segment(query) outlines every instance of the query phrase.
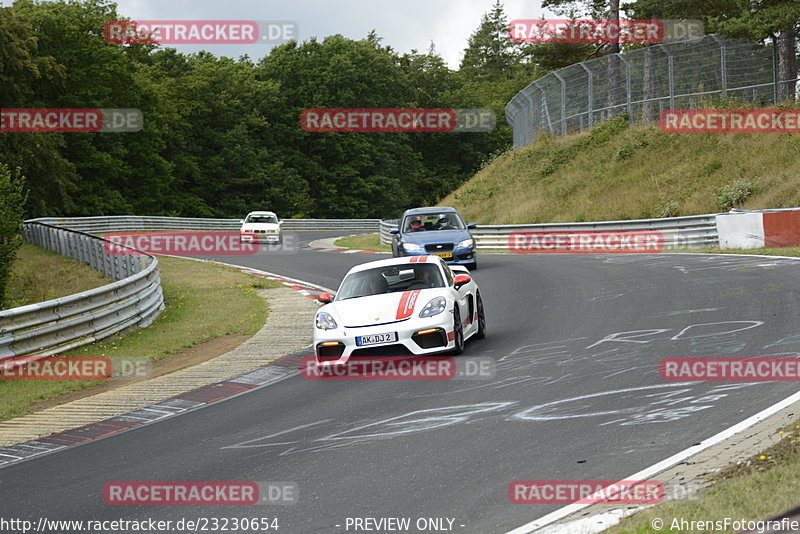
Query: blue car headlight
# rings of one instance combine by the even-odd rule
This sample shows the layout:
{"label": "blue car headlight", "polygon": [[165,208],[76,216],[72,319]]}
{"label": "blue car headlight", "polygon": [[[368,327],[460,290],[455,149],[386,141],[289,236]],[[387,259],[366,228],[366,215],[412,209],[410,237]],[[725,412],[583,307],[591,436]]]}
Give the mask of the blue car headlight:
{"label": "blue car headlight", "polygon": [[473,238],[469,238],[458,243],[457,248],[464,248],[474,246],[474,240]]}
{"label": "blue car headlight", "polygon": [[422,318],[435,316],[445,311],[447,303],[445,297],[439,296],[429,301],[424,307],[418,315]]}
{"label": "blue car headlight", "polygon": [[408,251],[409,252],[413,252],[422,251],[423,247],[419,245],[411,243],[404,243],[403,246],[404,250]]}
{"label": "blue car headlight", "polygon": [[326,312],[319,312],[316,317],[316,327],[322,330],[326,330],[337,329],[338,325],[330,314]]}

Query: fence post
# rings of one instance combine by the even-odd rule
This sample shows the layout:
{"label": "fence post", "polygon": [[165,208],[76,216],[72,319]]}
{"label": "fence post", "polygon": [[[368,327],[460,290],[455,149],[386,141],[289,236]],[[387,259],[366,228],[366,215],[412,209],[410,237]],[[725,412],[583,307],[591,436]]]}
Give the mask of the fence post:
{"label": "fence post", "polygon": [[777,103],[779,100],[779,94],[780,72],[779,63],[778,48],[777,37],[773,37],[772,42],[772,50],[773,64],[772,68],[773,72],[773,103]]}
{"label": "fence post", "polygon": [[670,109],[674,109],[674,64],[673,57],[670,53],[664,44],[659,44],[655,45],[662,49],[668,58],[668,77],[669,93]]}
{"label": "fence post", "polygon": [[539,80],[532,83],[540,90],[541,96],[541,104],[542,114],[546,121],[549,130],[551,134],[555,133],[553,129],[552,123],[547,105],[546,99],[547,95],[546,91],[539,85]]}
{"label": "fence post", "polygon": [[727,51],[725,41],[719,38],[719,36],[715,34],[711,34],[710,37],[712,37],[716,43],[720,46],[720,65],[721,87],[721,93],[723,97],[727,97]]}
{"label": "fence post", "polygon": [[634,116],[632,100],[632,90],[631,69],[630,62],[625,58],[623,54],[618,53],[619,58],[625,66],[626,76],[626,89],[627,109],[629,117],[629,123],[633,123],[634,119]]}
{"label": "fence post", "polygon": [[584,62],[580,62],[579,65],[587,72],[588,78],[587,87],[588,85],[588,100],[587,104],[588,120],[588,127],[592,129],[593,123],[593,74],[591,70],[586,66]]}
{"label": "fence post", "polygon": [[561,131],[562,135],[567,135],[566,110],[566,83],[562,76],[557,73],[559,72],[555,71],[552,74],[559,80],[561,88],[561,111],[560,109],[561,117]]}
{"label": "fence post", "polygon": [[525,117],[524,125],[525,123],[525,136],[526,142],[523,144],[528,144],[532,143],[533,139],[533,128],[534,106],[535,105],[533,99],[523,92],[521,92],[522,95],[526,100],[528,102],[529,112]]}

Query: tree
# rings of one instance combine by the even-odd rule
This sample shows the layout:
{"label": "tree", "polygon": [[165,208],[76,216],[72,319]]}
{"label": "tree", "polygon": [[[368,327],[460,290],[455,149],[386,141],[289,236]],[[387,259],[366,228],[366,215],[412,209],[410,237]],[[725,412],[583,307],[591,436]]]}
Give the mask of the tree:
{"label": "tree", "polygon": [[7,165],[0,161],[0,310],[5,307],[5,299],[7,284],[9,279],[11,268],[16,258],[16,253],[21,244],[20,227],[24,217],[24,208],[27,194],[24,189],[24,179],[19,173],[19,169],[13,176]]}
{"label": "tree", "polygon": [[510,39],[508,22],[502,4],[497,0],[492,9],[487,13],[483,15],[479,27],[469,38],[459,70],[470,80],[496,80],[510,75],[519,58],[518,51]]}
{"label": "tree", "polygon": [[[32,25],[12,7],[0,7],[0,108],[23,108],[40,106],[44,103],[36,92],[42,84],[60,84],[65,76],[64,68],[51,56],[40,53]],[[56,215],[64,212],[69,207],[68,192],[75,179],[74,167],[61,153],[65,145],[63,135],[55,133],[46,135],[16,132],[0,132],[0,159],[12,168],[21,168],[26,175],[31,192],[28,208],[29,213],[35,216],[47,214]]]}

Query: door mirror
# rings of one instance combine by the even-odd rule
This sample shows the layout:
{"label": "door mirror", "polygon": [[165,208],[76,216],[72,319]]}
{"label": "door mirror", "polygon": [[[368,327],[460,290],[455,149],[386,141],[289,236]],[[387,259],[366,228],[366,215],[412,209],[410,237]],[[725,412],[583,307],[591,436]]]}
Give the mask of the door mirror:
{"label": "door mirror", "polygon": [[333,300],[333,296],[329,292],[325,292],[319,295],[317,300],[322,303],[325,304],[331,303]]}
{"label": "door mirror", "polygon": [[460,289],[464,285],[471,281],[471,277],[466,274],[456,274],[454,281],[454,286],[456,290]]}
{"label": "door mirror", "polygon": [[399,228],[395,227],[391,227],[389,231],[390,234],[399,234]]}
{"label": "door mirror", "polygon": [[241,225],[245,224],[245,220],[239,220],[239,224]]}
{"label": "door mirror", "polygon": [[467,228],[471,230],[477,228],[477,224],[475,222],[471,222],[467,224]]}

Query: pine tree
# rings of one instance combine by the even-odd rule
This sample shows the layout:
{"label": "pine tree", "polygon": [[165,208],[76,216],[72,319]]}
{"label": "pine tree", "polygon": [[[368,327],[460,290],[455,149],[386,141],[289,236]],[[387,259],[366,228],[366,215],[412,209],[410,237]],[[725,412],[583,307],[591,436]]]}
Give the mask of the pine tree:
{"label": "pine tree", "polygon": [[510,76],[512,69],[518,61],[518,51],[510,39],[508,21],[501,3],[497,0],[491,10],[482,16],[481,22],[478,28],[470,37],[459,70],[471,80],[494,80]]}

